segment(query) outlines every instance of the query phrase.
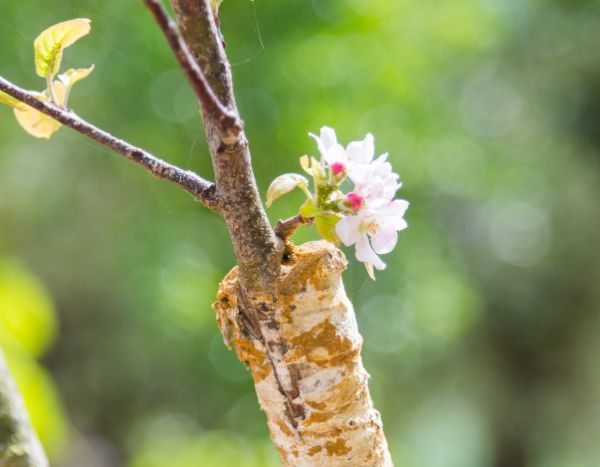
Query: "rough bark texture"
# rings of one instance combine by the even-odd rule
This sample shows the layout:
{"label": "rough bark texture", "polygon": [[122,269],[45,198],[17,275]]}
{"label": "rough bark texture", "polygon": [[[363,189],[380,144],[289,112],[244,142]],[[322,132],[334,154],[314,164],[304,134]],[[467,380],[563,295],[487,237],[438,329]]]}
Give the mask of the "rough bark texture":
{"label": "rough bark texture", "polygon": [[48,463],[40,443],[29,422],[23,401],[9,373],[8,368],[0,349],[0,467],[47,467]]}
{"label": "rough bark texture", "polygon": [[[235,251],[242,281],[248,289],[268,288],[278,273],[283,246],[275,235],[266,215],[258,192],[251,164],[248,142],[242,130],[234,142],[224,141],[220,134],[219,123],[207,112],[203,112],[204,123],[215,174],[219,209],[228,227]],[[170,0],[181,32],[193,56],[213,90],[223,105],[237,112],[230,68],[210,5],[209,0]]]}
{"label": "rough bark texture", "polygon": [[362,338],[359,334],[352,305],[346,295],[341,278],[346,262],[343,253],[329,242],[319,241],[296,247],[290,244],[272,294],[247,295],[238,280],[238,271],[235,267],[222,282],[215,307],[218,321],[227,345],[233,342],[239,359],[251,370],[260,404],[267,416],[271,435],[285,466],[392,466],[380,416],[373,406],[367,385],[368,377],[360,357]]}

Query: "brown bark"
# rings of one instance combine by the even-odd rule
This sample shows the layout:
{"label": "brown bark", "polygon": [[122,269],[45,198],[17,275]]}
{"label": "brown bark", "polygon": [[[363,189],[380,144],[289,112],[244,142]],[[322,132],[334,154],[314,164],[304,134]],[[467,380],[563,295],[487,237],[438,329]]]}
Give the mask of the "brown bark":
{"label": "brown bark", "polygon": [[233,269],[221,284],[215,307],[218,321],[227,345],[234,344],[238,357],[252,372],[260,405],[267,415],[270,433],[285,466],[392,466],[380,416],[373,406],[367,385],[368,375],[363,366],[360,354],[362,339],[358,331],[353,308],[345,293],[341,277],[347,263],[342,252],[330,243],[319,240],[296,247],[291,245],[272,293],[248,295],[239,283],[237,267]]}
{"label": "brown bark", "polygon": [[[240,272],[240,278],[247,289],[267,289],[278,274],[283,247],[270,225],[258,192],[251,164],[251,158],[248,142],[242,130],[235,141],[224,141],[219,132],[219,123],[209,112],[203,112],[204,123],[215,174],[220,211],[228,227],[236,255]],[[218,31],[209,0],[170,0],[183,37],[211,87],[223,105],[237,112],[230,67]]]}

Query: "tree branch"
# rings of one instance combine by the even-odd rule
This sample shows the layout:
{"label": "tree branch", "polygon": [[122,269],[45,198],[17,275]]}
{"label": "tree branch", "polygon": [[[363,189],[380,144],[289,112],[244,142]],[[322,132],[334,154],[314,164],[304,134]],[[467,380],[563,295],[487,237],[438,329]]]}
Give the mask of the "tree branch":
{"label": "tree branch", "polygon": [[279,220],[275,228],[275,232],[278,237],[285,241],[295,233],[297,229],[303,225],[310,226],[314,224],[314,217],[306,217],[299,214],[295,216],[285,220]]}
{"label": "tree branch", "polygon": [[[257,289],[268,290],[279,273],[284,246],[282,241],[276,236],[265,213],[258,191],[252,168],[250,152],[244,132],[241,131],[235,141],[222,138],[220,130],[220,121],[207,112],[203,112],[203,119],[215,174],[220,211],[227,225],[236,254],[242,284],[250,290]],[[217,27],[209,0],[170,0],[180,31],[196,62],[210,86],[223,105],[237,113],[230,68]]]}
{"label": "tree branch", "polygon": [[61,109],[36,97],[31,93],[17,86],[0,76],[0,89],[14,98],[28,105],[63,124],[107,147],[143,168],[156,178],[166,180],[181,187],[196,197],[196,199],[210,209],[216,210],[217,204],[215,185],[192,172],[183,170],[156,157],[144,150],[119,139],[103,130],[96,127],[82,119],[73,112]]}
{"label": "tree branch", "polygon": [[0,467],[47,467],[48,463],[41,445],[35,433],[30,424],[23,401],[14,382],[11,377],[1,350],[0,351]]}
{"label": "tree branch", "polygon": [[207,114],[220,123],[223,138],[235,142],[242,128],[242,123],[237,114],[224,106],[216,96],[181,36],[174,21],[168,15],[160,0],[142,0],[152,13],[181,67],[187,77],[203,108]]}

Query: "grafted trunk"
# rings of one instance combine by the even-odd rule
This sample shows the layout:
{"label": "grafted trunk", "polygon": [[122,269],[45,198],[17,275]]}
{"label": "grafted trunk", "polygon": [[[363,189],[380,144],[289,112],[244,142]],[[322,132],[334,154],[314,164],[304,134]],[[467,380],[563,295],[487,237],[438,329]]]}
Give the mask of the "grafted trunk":
{"label": "grafted trunk", "polygon": [[285,466],[392,466],[380,416],[373,406],[368,389],[368,375],[363,366],[360,354],[362,338],[359,334],[352,305],[346,295],[341,277],[347,263],[342,252],[328,242],[320,241],[297,246],[288,244],[280,274],[270,294],[248,296],[238,282],[237,268],[233,269],[221,283],[215,307],[219,324],[227,345],[233,342],[239,359],[251,370],[260,404],[267,416],[271,436]]}
{"label": "grafted trunk", "polygon": [[0,467],[48,467],[48,463],[43,450],[35,433],[31,427],[25,408],[24,403],[9,373],[8,367],[0,349]]}

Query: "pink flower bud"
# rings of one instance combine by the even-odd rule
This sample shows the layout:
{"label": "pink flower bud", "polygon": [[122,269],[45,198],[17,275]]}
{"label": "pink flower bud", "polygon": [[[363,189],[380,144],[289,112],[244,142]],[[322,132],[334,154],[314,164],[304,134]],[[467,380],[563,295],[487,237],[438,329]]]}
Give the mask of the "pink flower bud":
{"label": "pink flower bud", "polygon": [[337,176],[342,174],[345,173],[346,169],[345,164],[341,162],[336,162],[331,165],[331,169],[334,175]]}
{"label": "pink flower bud", "polygon": [[350,192],[346,197],[346,203],[350,208],[351,209],[356,212],[357,211],[361,208],[363,204],[364,198],[357,194],[353,192]]}

